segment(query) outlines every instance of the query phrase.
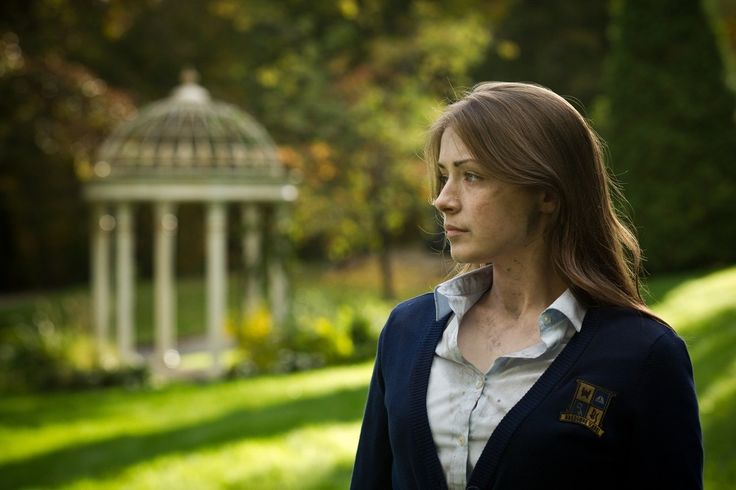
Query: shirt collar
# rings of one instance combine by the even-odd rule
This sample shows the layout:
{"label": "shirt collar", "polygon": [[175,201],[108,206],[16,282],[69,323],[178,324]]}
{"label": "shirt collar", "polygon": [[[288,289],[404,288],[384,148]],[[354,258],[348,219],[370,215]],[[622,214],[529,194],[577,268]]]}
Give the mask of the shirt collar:
{"label": "shirt collar", "polygon": [[[488,265],[457,276],[446,281],[440,284],[435,288],[434,293],[436,312],[436,321],[453,312],[457,315],[462,316],[484,293],[490,289],[492,282],[492,265]],[[461,305],[467,305],[467,307],[460,311]]]}
{"label": "shirt collar", "polygon": [[586,311],[585,307],[581,304],[570,290],[571,289],[567,289],[542,313],[543,323],[544,321],[544,315],[550,315],[553,319],[555,311],[568,319],[577,332],[580,332]]}
{"label": "shirt collar", "polygon": [[[436,312],[436,319],[438,320],[453,312],[460,318],[479,300],[481,296],[491,288],[492,282],[492,265],[488,265],[454,277],[438,285],[434,291],[434,296]],[[586,311],[585,307],[579,302],[570,289],[566,289],[550,306],[546,308],[540,317],[540,323],[550,325],[560,322],[561,316],[566,317],[578,333],[581,329]]]}

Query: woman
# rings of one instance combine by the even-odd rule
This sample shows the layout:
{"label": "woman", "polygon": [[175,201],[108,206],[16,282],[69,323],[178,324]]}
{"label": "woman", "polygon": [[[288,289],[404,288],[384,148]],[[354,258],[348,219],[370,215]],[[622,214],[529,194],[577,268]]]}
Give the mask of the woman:
{"label": "woman", "polygon": [[517,83],[482,83],[446,110],[431,129],[425,155],[435,176],[434,205],[441,214],[453,259],[463,266],[463,273],[437,287],[434,292],[397,305],[381,333],[351,485],[355,489],[431,489],[435,488],[566,489],[702,488],[702,441],[690,362],[683,340],[649,311],[640,295],[638,279],[640,252],[636,239],[617,215],[611,198],[618,193],[604,166],[600,142],[584,119],[567,101],[541,86]]}

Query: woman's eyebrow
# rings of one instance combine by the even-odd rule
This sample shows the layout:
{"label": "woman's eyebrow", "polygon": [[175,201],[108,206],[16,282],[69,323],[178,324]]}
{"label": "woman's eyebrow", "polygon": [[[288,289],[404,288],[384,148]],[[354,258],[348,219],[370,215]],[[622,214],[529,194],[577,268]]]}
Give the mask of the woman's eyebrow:
{"label": "woman's eyebrow", "polygon": [[[456,167],[458,167],[466,163],[472,162],[475,161],[471,158],[467,158],[469,159],[465,159],[452,162],[452,164]],[[443,162],[438,162],[438,166],[442,168],[445,168],[445,163]]]}

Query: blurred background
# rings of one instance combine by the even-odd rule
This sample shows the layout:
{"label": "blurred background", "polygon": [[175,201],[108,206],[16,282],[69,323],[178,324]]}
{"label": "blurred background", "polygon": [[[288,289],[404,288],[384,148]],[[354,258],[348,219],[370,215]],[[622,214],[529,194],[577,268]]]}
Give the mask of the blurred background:
{"label": "blurred background", "polygon": [[[564,95],[585,115],[608,143],[607,159],[629,202],[620,208],[633,217],[646,257],[646,295],[652,305],[687,341],[693,360],[706,444],[706,488],[727,489],[736,481],[736,274],[736,0],[552,0],[544,2],[525,0],[4,0],[0,6],[0,449],[0,485],[4,488],[110,489],[115,488],[347,488],[378,332],[395,302],[430,289],[452,269],[429,200],[427,171],[421,157],[425,131],[445,104],[483,80],[533,81]],[[224,339],[223,368],[213,378],[207,349],[207,212],[202,203],[186,202],[176,208],[175,263],[175,360],[164,374],[147,362],[156,352],[155,216],[150,205],[132,207],[135,298],[132,323],[136,363],[120,355],[111,321],[109,336],[99,341],[90,288],[96,212],[83,191],[100,177],[99,148],[115,129],[135,121],[151,103],[170,97],[186,69],[211,96],[249,114],[270,136],[280,164],[300,194],[273,220],[286,286],[279,291],[287,312],[273,313],[274,275],[249,287],[255,268],[243,267],[243,222],[235,205],[226,209],[227,300],[217,323]],[[259,289],[264,302],[243,306],[247,287]],[[269,257],[269,242],[258,248]]]}

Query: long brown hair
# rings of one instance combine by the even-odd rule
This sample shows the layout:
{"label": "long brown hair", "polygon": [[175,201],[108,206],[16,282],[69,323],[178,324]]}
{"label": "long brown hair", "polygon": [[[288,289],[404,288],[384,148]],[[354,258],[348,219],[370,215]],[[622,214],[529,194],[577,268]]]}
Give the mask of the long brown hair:
{"label": "long brown hair", "polygon": [[584,118],[563,98],[546,88],[533,84],[502,82],[488,82],[477,85],[461,99],[447,107],[429,131],[425,157],[432,173],[432,194],[436,198],[441,188],[440,177],[437,163],[442,133],[451,126],[476,160],[487,167],[495,177],[508,183],[551,192],[559,199],[559,209],[547,232],[554,266],[578,299],[587,306],[626,306],[653,316],[641,296],[639,288],[641,250],[626,218],[618,213],[614,204],[626,202],[604,163],[602,141]]}

